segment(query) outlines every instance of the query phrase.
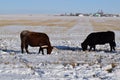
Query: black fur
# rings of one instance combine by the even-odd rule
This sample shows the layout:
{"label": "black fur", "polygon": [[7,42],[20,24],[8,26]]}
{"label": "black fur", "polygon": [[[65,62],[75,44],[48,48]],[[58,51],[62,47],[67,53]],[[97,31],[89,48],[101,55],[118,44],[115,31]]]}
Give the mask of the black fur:
{"label": "black fur", "polygon": [[108,43],[110,44],[110,51],[115,50],[116,43],[115,42],[115,33],[112,31],[108,31],[106,32],[98,32],[89,34],[83,43],[81,43],[81,44],[83,51],[87,50],[87,47],[90,46],[89,52],[90,51],[92,50],[92,47],[95,51],[95,46],[99,44],[103,44]]}

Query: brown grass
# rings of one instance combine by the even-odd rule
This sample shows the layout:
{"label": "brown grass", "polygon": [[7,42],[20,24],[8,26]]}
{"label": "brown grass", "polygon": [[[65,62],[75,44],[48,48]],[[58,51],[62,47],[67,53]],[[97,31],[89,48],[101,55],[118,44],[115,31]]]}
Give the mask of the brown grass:
{"label": "brown grass", "polygon": [[112,30],[120,30],[120,20],[116,19],[112,20],[112,19],[105,20],[103,21],[99,21],[98,19],[98,21],[91,19],[93,20],[90,20],[91,25],[92,23],[93,28],[95,31],[99,31]]}
{"label": "brown grass", "polygon": [[0,20],[0,26],[14,25],[20,25],[33,26],[57,26],[70,27],[74,26],[77,22],[77,20],[67,20],[57,19],[53,19],[43,20],[45,21],[41,20],[29,20],[20,19],[16,20]]}

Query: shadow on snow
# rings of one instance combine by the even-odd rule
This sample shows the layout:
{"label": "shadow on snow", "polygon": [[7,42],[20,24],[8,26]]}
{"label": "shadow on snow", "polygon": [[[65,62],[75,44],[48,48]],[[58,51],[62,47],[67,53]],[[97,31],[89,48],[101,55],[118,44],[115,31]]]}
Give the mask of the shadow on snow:
{"label": "shadow on snow", "polygon": [[10,50],[6,49],[8,50],[2,49],[0,49],[1,50],[8,53],[14,52],[15,53],[21,53],[21,51],[14,50]]}
{"label": "shadow on snow", "polygon": [[65,50],[78,51],[78,50],[81,51],[82,49],[83,48],[75,47],[63,46],[54,46],[58,49],[61,50]]}

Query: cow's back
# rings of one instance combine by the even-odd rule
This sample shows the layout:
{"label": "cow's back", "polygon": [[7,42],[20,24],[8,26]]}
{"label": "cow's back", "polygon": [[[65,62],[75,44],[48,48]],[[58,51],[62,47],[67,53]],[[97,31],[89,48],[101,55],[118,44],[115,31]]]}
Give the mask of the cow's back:
{"label": "cow's back", "polygon": [[27,39],[29,41],[27,41],[30,46],[37,46],[50,45],[49,38],[45,33],[42,33],[32,32],[28,34]]}
{"label": "cow's back", "polygon": [[106,31],[108,32],[98,32],[89,34],[85,41],[86,43],[91,44],[103,44],[108,43],[114,41],[115,41],[115,36],[114,32],[110,31]]}

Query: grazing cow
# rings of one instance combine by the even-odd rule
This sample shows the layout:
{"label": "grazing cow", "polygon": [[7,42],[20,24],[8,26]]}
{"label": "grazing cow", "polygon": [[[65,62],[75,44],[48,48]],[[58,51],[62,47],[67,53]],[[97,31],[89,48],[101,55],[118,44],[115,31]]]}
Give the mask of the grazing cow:
{"label": "grazing cow", "polygon": [[108,31],[106,32],[98,32],[89,34],[83,43],[81,43],[81,48],[82,46],[83,51],[87,50],[87,47],[90,46],[90,47],[89,51],[93,49],[91,48],[93,48],[95,52],[95,45],[99,44],[103,44],[108,43],[110,44],[110,51],[115,50],[116,43],[115,42],[115,35],[113,31]]}
{"label": "grazing cow", "polygon": [[49,36],[48,38],[47,34],[43,33],[33,32],[26,30],[25,30],[20,33],[21,43],[21,50],[23,54],[24,52],[24,47],[27,53],[29,53],[28,49],[28,45],[32,47],[40,47],[39,50],[39,54],[40,52],[41,50],[43,55],[44,55],[43,49],[47,48],[45,49],[47,49],[47,54],[51,54],[53,47],[52,48],[51,44],[49,40]]}

